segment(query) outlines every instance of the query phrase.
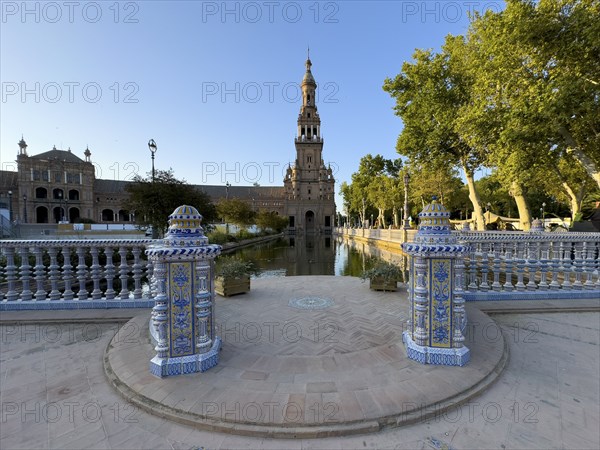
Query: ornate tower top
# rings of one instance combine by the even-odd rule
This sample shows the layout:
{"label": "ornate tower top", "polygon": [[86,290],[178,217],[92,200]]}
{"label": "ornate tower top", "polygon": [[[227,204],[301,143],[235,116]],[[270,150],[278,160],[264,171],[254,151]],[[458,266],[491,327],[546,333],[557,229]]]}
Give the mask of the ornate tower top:
{"label": "ornate tower top", "polygon": [[85,159],[86,162],[91,162],[91,151],[88,149],[90,148],[86,146],[86,150],[84,151]]}
{"label": "ornate tower top", "polygon": [[19,154],[22,155],[27,155],[26,148],[27,150],[27,145],[23,138],[23,134],[22,137],[20,141],[18,143],[20,149]]}
{"label": "ornate tower top", "polygon": [[302,104],[298,120],[298,138],[301,140],[320,141],[320,120],[316,105],[316,94],[317,84],[311,71],[312,63],[308,56],[305,64],[306,70],[301,84],[302,94]]}
{"label": "ornate tower top", "polygon": [[187,205],[182,205],[174,210],[169,217],[169,227],[164,243],[169,246],[178,247],[189,247],[204,246],[208,244],[208,238],[205,237],[201,226],[202,216],[195,207]]}
{"label": "ornate tower top", "polygon": [[434,197],[431,203],[425,206],[423,210],[419,214],[420,222],[418,227],[418,231],[413,242],[408,242],[401,245],[404,251],[410,254],[437,253],[441,256],[451,254],[461,253],[468,251],[468,247],[459,243],[456,236],[452,234],[449,220],[450,214],[446,208]]}

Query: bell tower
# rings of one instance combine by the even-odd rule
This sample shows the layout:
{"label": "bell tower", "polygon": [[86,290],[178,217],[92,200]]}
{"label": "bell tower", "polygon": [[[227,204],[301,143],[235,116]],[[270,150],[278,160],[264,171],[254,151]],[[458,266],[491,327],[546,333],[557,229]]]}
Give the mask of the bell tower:
{"label": "bell tower", "polygon": [[316,104],[317,84],[311,71],[312,63],[308,54],[305,64],[306,70],[301,83],[302,95],[302,103],[297,122],[297,134],[295,138],[296,157],[294,166],[289,166],[284,180],[286,200],[286,213],[289,218],[289,233],[331,233],[335,216],[334,185],[335,181],[330,167],[326,167],[322,158],[323,140],[321,133],[321,122]]}

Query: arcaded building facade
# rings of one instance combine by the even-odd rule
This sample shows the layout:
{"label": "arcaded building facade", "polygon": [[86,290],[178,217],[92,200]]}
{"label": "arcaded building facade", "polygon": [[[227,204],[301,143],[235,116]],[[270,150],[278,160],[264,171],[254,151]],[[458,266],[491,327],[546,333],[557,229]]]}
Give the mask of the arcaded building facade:
{"label": "arcaded building facade", "polygon": [[[135,212],[123,208],[128,195],[126,188],[129,181],[96,179],[91,150],[87,148],[82,153],[82,159],[69,149],[65,150],[54,148],[48,151],[33,155],[28,154],[26,141],[22,138],[18,145],[17,172],[0,171],[0,205],[11,211],[13,221],[17,223],[42,224],[65,222],[73,223],[88,219],[98,223],[135,223]],[[309,58],[306,62],[306,72],[301,84],[303,99],[297,123],[296,152],[295,164],[287,169],[283,186],[253,186],[197,185],[197,189],[204,190],[215,203],[222,198],[238,198],[248,203],[254,211],[266,210],[289,217],[289,233],[329,233],[334,225],[335,213],[335,183],[331,168],[325,166],[322,156],[323,142],[321,135],[321,123],[315,102],[317,85],[311,71],[311,62]]]}

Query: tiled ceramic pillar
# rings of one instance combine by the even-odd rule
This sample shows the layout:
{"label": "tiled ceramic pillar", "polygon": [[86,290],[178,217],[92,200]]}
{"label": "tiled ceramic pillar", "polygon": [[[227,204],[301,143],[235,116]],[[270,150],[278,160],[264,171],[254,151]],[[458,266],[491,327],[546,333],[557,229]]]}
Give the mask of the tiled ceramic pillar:
{"label": "tiled ceramic pillar", "polygon": [[218,362],[221,340],[214,332],[213,304],[214,258],[222,252],[220,245],[209,245],[201,226],[202,217],[194,207],[184,205],[177,208],[169,218],[169,227],[165,240],[145,251],[155,268],[156,295],[152,318],[157,344],[155,348],[157,355],[150,361],[150,371],[155,375],[161,377],[197,372],[203,372],[215,366]]}
{"label": "tiled ceramic pillar", "polygon": [[462,294],[464,282],[462,258],[470,251],[469,247],[458,244],[456,237],[450,232],[449,212],[435,200],[431,204],[427,205],[419,215],[420,219],[419,228],[414,242],[402,244],[402,248],[410,257],[410,280],[409,297],[411,308],[411,319],[409,323],[409,330],[403,333],[403,338],[407,351],[408,357],[424,364],[436,364],[461,366],[469,362],[469,349],[463,345],[464,340],[463,331],[466,319]]}

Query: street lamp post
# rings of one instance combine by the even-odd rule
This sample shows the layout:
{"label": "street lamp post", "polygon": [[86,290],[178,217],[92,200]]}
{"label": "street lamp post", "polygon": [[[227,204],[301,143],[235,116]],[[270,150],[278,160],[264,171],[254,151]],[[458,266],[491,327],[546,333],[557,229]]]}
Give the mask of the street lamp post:
{"label": "street lamp post", "polygon": [[542,220],[543,228],[545,231],[545,211],[546,203],[544,202],[543,201],[541,210]]}
{"label": "street lamp post", "polygon": [[27,213],[27,195],[23,195],[24,207],[24,212],[23,216],[24,220],[23,219],[24,223],[26,223],[28,222]]}
{"label": "street lamp post", "polygon": [[[155,154],[157,150],[157,145],[154,139],[150,139],[148,143],[148,147],[151,153],[152,169],[152,184],[153,190],[154,192],[155,174],[155,167],[154,162],[155,158]],[[153,240],[158,238],[158,228],[157,230],[153,223],[152,226],[152,238]]]}
{"label": "street lamp post", "polygon": [[405,229],[409,229],[411,228],[409,219],[408,200],[408,189],[410,178],[409,172],[405,172],[403,179],[404,183],[405,196],[404,201],[404,219],[403,228]]}
{"label": "street lamp post", "polygon": [[13,215],[12,200],[12,196],[13,192],[10,190],[8,191],[9,201],[9,221],[11,224],[12,227]]}
{"label": "street lamp post", "polygon": [[226,189],[226,199],[228,199],[229,193],[229,187],[232,185],[228,182],[227,181],[225,185]]}
{"label": "street lamp post", "polygon": [[371,214],[370,219],[371,219],[370,222],[370,227],[373,228],[374,228],[373,214]]}
{"label": "street lamp post", "polygon": [[154,182],[155,178],[155,164],[154,166],[155,155],[157,148],[156,142],[152,139],[150,139],[148,143],[148,146],[151,153],[152,167],[152,182]]}

